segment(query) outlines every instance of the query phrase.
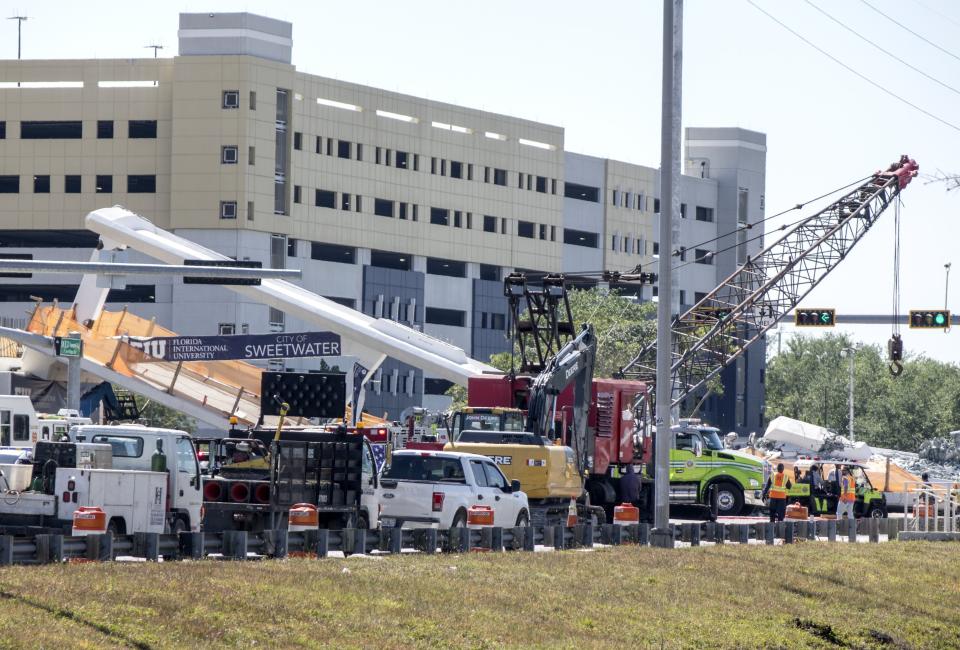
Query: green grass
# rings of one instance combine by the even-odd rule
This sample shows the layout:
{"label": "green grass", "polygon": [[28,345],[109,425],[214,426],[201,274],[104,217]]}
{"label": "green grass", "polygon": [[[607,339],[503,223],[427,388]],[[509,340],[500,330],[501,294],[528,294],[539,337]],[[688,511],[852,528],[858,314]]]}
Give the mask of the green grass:
{"label": "green grass", "polygon": [[247,562],[116,563],[3,568],[0,572],[0,647],[58,647],[67,648],[136,647],[438,647],[839,648],[960,648],[960,545],[927,543],[847,544],[800,544],[784,547],[730,545],[673,550],[627,547],[589,552],[483,554]]}

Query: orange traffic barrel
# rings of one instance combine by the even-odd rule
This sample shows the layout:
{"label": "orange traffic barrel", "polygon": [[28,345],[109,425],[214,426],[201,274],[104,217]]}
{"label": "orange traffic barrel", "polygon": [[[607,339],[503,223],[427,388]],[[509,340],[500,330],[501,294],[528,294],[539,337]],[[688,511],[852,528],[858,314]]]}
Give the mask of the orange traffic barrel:
{"label": "orange traffic barrel", "polygon": [[469,507],[467,514],[467,524],[470,526],[494,526],[494,511],[490,506],[480,505],[474,505]]}
{"label": "orange traffic barrel", "polygon": [[616,525],[625,526],[639,524],[639,518],[640,512],[638,508],[629,503],[623,503],[614,507],[613,522]]}
{"label": "orange traffic barrel", "polygon": [[575,527],[578,523],[578,517],[576,505],[575,501],[572,497],[569,504],[566,523],[566,527]]}
{"label": "orange traffic barrel", "polygon": [[107,529],[107,522],[106,513],[99,507],[95,506],[91,507],[85,506],[81,506],[73,513],[72,536],[81,536],[105,534]]}
{"label": "orange traffic barrel", "polygon": [[318,529],[319,525],[319,514],[315,505],[304,503],[298,503],[291,507],[288,514],[288,531],[295,532]]}

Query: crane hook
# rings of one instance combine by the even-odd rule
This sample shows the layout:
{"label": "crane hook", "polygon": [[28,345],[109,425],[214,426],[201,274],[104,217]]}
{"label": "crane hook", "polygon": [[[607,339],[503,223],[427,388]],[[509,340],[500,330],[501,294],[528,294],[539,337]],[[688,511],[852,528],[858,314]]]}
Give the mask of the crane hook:
{"label": "crane hook", "polygon": [[903,371],[903,365],[898,361],[892,361],[888,367],[890,372],[893,377],[897,377],[901,375]]}

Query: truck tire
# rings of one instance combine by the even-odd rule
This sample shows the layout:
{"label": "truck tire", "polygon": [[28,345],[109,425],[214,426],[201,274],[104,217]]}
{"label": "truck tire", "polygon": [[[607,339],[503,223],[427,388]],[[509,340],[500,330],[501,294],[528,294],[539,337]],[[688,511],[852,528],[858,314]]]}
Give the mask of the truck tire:
{"label": "truck tire", "polygon": [[179,536],[180,533],[189,531],[189,525],[187,521],[181,516],[177,516],[172,523],[171,528],[171,533]]}
{"label": "truck tire", "polygon": [[111,534],[114,537],[125,534],[125,523],[122,518],[114,517],[108,522],[107,533]]}
{"label": "truck tire", "polygon": [[467,511],[461,508],[455,515],[451,525],[452,528],[465,528],[467,524]]}
{"label": "truck tire", "polygon": [[368,516],[365,512],[361,512],[357,517],[356,528],[358,529],[369,530],[369,525]]}
{"label": "truck tire", "polygon": [[888,515],[887,511],[885,507],[880,505],[872,505],[868,512],[868,516],[872,518],[886,518]]}
{"label": "truck tire", "polygon": [[529,526],[530,519],[528,514],[526,510],[522,510],[518,515],[515,525],[517,527],[525,527]]}
{"label": "truck tire", "polygon": [[718,516],[737,516],[742,513],[744,506],[744,497],[742,489],[738,486],[729,482],[721,482],[716,485],[717,494]]}

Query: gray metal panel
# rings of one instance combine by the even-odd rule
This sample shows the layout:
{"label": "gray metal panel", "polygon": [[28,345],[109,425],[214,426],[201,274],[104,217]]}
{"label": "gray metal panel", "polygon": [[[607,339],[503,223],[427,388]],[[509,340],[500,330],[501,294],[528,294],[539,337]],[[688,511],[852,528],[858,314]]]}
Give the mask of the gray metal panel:
{"label": "gray metal panel", "polygon": [[[507,301],[503,294],[503,284],[496,281],[473,279],[473,314],[472,345],[471,356],[477,360],[488,361],[491,355],[499,352],[510,351],[510,341],[505,338],[506,330],[495,330],[490,327],[489,314],[503,314],[505,324],[508,317],[508,306]],[[488,314],[487,319],[488,328],[481,328],[483,313]]]}
{"label": "gray metal panel", "polygon": [[292,59],[292,24],[249,13],[180,14],[179,55],[248,55],[289,64]]}

